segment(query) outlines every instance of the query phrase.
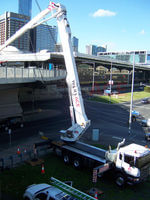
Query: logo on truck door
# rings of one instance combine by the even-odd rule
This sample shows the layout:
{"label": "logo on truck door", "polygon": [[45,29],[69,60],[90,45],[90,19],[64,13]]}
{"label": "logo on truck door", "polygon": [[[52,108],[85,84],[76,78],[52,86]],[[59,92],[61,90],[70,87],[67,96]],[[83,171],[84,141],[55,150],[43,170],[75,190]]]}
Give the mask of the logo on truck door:
{"label": "logo on truck door", "polygon": [[72,83],[72,94],[75,102],[75,106],[78,107],[80,106],[79,98],[78,95],[77,88],[75,80],[73,80]]}

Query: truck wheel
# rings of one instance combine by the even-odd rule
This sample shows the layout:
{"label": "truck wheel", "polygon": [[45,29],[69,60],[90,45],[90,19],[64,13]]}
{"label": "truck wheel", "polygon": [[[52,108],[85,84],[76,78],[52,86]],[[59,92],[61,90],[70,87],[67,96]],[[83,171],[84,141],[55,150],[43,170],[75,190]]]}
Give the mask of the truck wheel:
{"label": "truck wheel", "polygon": [[77,158],[73,160],[73,166],[77,169],[81,168],[81,163],[80,159]]}
{"label": "truck wheel", "polygon": [[27,197],[25,197],[24,200],[31,200]]}
{"label": "truck wheel", "polygon": [[70,159],[68,155],[64,155],[63,158],[65,164],[69,164],[70,163]]}
{"label": "truck wheel", "polygon": [[125,179],[123,175],[122,174],[118,174],[116,177],[116,181],[115,179],[116,184],[120,187],[123,187],[125,183]]}

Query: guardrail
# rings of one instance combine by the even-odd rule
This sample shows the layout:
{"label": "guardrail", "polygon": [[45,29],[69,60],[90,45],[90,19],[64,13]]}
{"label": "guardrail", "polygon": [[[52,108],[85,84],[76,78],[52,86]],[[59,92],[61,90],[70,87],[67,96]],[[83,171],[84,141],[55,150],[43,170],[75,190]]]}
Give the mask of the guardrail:
{"label": "guardrail", "polygon": [[0,67],[0,84],[13,83],[33,82],[38,81],[46,81],[55,80],[64,79],[66,76],[66,72],[65,70],[57,69],[50,70],[46,69],[39,68],[33,67],[23,68],[25,67]]}
{"label": "guardrail", "polygon": [[35,149],[31,150],[24,150],[24,152],[17,154],[17,151],[16,154],[13,154],[6,157],[1,157],[0,160],[0,170],[3,171],[7,169],[13,168],[24,162],[31,160],[31,161],[36,159],[51,152],[51,150],[48,145],[47,146],[41,147],[37,149],[36,149],[36,153],[35,150]]}

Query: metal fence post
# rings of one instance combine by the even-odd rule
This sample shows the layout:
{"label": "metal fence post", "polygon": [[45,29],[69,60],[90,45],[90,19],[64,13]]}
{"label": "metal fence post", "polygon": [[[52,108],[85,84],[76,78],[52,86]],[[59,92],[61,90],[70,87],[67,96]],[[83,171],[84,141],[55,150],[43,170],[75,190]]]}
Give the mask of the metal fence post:
{"label": "metal fence post", "polygon": [[13,155],[9,157],[11,161],[11,166],[13,169]]}
{"label": "metal fence post", "polygon": [[5,67],[6,71],[6,80],[7,78],[7,66]]}
{"label": "metal fence post", "polygon": [[22,81],[23,79],[23,74],[24,70],[23,72],[23,66],[22,69]]}
{"label": "metal fence post", "polygon": [[21,163],[23,159],[23,157],[22,152],[19,156],[20,158]]}
{"label": "metal fence post", "polygon": [[16,65],[14,68],[14,79],[16,79]]}
{"label": "metal fence post", "polygon": [[4,167],[4,158],[1,158],[0,161],[2,163],[1,168],[3,171]]}

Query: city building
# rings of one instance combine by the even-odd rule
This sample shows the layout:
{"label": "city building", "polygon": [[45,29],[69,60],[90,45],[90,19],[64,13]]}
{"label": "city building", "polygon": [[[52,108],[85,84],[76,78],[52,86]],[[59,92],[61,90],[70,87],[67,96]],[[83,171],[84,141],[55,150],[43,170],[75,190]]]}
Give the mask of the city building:
{"label": "city building", "polygon": [[[73,50],[74,52],[78,52],[78,45],[79,41],[78,38],[74,37],[72,39],[72,44]],[[61,43],[57,43],[55,46],[55,52],[62,52],[63,50],[62,51],[62,47]]]}
{"label": "city building", "polygon": [[51,52],[55,51],[55,46],[57,42],[57,37],[58,33],[57,28],[56,26],[51,26],[43,24],[42,24],[38,26],[32,30],[31,31],[31,38],[32,42],[30,48],[31,51],[36,52],[40,51],[45,49]]}
{"label": "city building", "polygon": [[31,17],[30,18],[31,20],[32,8],[32,0],[19,0],[18,13],[24,15]]}
{"label": "city building", "polygon": [[98,46],[97,49],[97,54],[100,52],[106,52],[107,51],[107,47]]}
{"label": "city building", "polygon": [[105,48],[101,46],[91,45],[87,45],[86,48],[86,54],[93,55],[97,56],[98,52],[106,52],[106,48]]}
{"label": "city building", "polygon": [[73,51],[78,52],[78,49],[79,39],[75,37],[72,38],[72,43]]}
{"label": "city building", "polygon": [[62,49],[62,45],[59,43],[58,42],[55,46],[55,52],[62,52],[63,50]]}
{"label": "city building", "polygon": [[133,63],[133,59],[134,59],[136,64],[150,64],[150,51],[128,51],[124,52],[100,52],[99,51],[98,56],[105,56],[105,57],[119,60],[128,62]]}
{"label": "city building", "polygon": [[[10,38],[14,33],[27,23],[30,19],[30,17],[28,16],[23,15],[14,13],[12,12],[5,12],[4,14],[0,16],[0,45],[4,44],[6,40]],[[30,35],[28,34],[30,33],[28,30],[27,32],[23,34],[20,38],[16,39],[15,41],[11,43],[11,46],[14,46],[20,50],[25,51],[29,51],[29,39]]]}

